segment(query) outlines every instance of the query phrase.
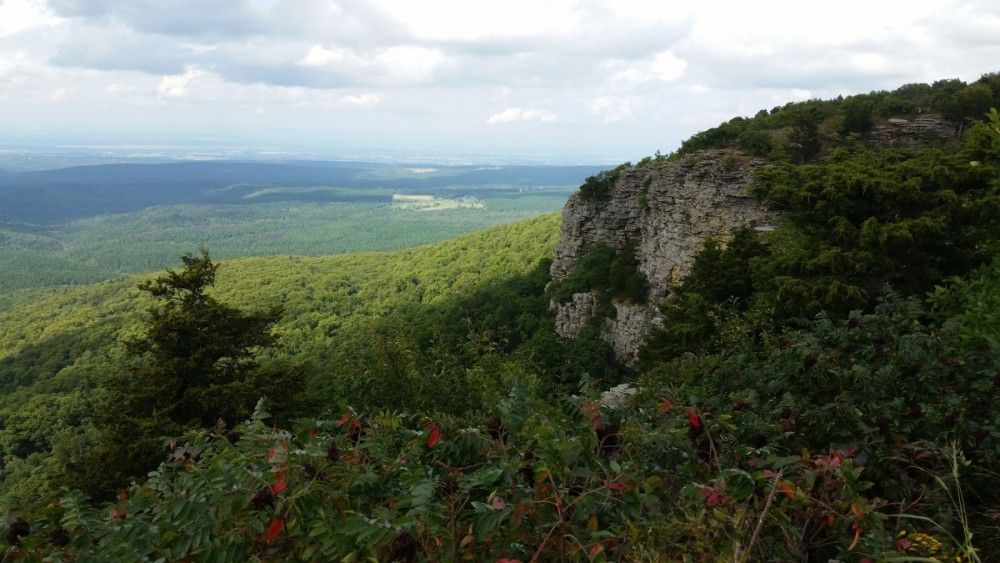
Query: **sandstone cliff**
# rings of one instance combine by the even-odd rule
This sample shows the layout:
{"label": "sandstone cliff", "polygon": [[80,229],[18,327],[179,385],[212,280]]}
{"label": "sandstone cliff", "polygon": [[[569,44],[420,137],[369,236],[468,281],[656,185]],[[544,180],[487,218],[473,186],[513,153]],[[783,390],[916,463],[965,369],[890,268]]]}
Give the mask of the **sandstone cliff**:
{"label": "sandstone cliff", "polygon": [[[635,361],[640,346],[653,326],[663,322],[655,304],[668,295],[670,288],[688,272],[693,257],[708,235],[722,236],[743,224],[766,230],[775,222],[776,216],[748,194],[753,170],[764,164],[764,160],[749,157],[737,151],[715,150],[692,154],[673,162],[653,161],[642,166],[623,170],[612,187],[608,200],[589,201],[576,194],[570,198],[563,212],[562,230],[551,269],[553,279],[562,280],[571,272],[584,249],[598,242],[604,242],[619,250],[634,247],[639,270],[646,275],[649,285],[648,304],[615,303],[616,316],[603,320],[603,337],[614,349],[619,360],[630,363]],[[557,330],[561,336],[573,338],[591,317],[597,304],[595,295],[577,293],[569,303],[556,306]]]}

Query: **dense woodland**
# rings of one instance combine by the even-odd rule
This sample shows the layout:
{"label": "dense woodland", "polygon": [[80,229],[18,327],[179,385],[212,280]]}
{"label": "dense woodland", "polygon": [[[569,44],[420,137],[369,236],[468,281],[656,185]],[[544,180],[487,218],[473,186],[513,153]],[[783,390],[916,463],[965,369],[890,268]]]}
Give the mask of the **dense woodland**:
{"label": "dense woodland", "polygon": [[[635,368],[618,365],[600,337],[600,316],[574,341],[557,338],[548,304],[579,291],[596,290],[603,301],[643,299],[642,280],[628,251],[595,245],[568,279],[551,283],[547,265],[560,225],[554,214],[404,251],[313,258],[279,257],[214,261],[209,251],[191,251],[173,271],[81,287],[13,294],[0,314],[0,424],[7,558],[74,560],[660,561],[683,560],[988,561],[1000,552],[1000,256],[1000,77],[989,74],[971,85],[949,80],[838,100],[796,103],[725,124],[686,141],[680,152],[716,147],[735,148],[770,159],[756,179],[755,195],[784,214],[774,232],[738,231],[706,242],[690,273],[659,306],[667,323],[649,339]],[[928,113],[944,115],[955,126],[955,140],[929,138],[916,147],[890,148],[867,141],[864,134],[888,118]],[[613,186],[615,170],[587,178],[580,195],[600,201]],[[629,381],[638,392],[619,406],[601,402],[601,391]],[[667,166],[676,156],[656,155],[635,166]]]}
{"label": "dense woodland", "polygon": [[[4,205],[0,207],[0,298],[14,291],[52,286],[86,284],[171,267],[180,255],[204,244],[219,258],[284,255],[321,256],[351,252],[392,250],[445,240],[458,235],[558,210],[583,177],[598,170],[595,166],[486,166],[394,165],[353,162],[300,162],[284,163],[211,161],[193,162],[111,164],[0,174],[0,190],[4,195]],[[441,205],[420,207],[393,201],[393,194],[433,196]]]}

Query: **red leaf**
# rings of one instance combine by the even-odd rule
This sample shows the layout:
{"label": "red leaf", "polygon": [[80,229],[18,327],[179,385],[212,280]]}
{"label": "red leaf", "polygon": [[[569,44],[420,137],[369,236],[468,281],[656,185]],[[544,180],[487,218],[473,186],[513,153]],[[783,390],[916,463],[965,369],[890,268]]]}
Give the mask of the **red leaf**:
{"label": "red leaf", "polygon": [[428,423],[428,427],[430,430],[430,435],[427,444],[429,448],[433,448],[435,444],[439,441],[440,435],[440,431],[438,427],[432,423]]}
{"label": "red leaf", "polygon": [[594,430],[596,430],[601,427],[603,423],[600,414],[597,414],[592,418],[590,422],[591,426]]}
{"label": "red leaf", "polygon": [[712,507],[718,504],[720,500],[721,496],[718,492],[712,492],[708,497],[706,501],[706,506]]}
{"label": "red leaf", "polygon": [[855,534],[853,540],[848,549],[848,551],[852,551],[857,545],[859,541],[861,534],[863,530],[859,524],[855,523],[851,526],[853,527]]}
{"label": "red leaf", "polygon": [[284,521],[281,517],[277,517],[272,521],[267,530],[265,536],[265,541],[270,542],[278,536],[283,529],[284,525]]}
{"label": "red leaf", "polygon": [[786,483],[783,481],[778,482],[778,487],[790,498],[794,498],[795,494],[794,490]]}
{"label": "red leaf", "polygon": [[688,419],[692,426],[696,428],[700,427],[700,418],[696,412],[693,408],[689,408],[687,414]]}
{"label": "red leaf", "polygon": [[593,558],[604,549],[602,543],[596,543],[591,549],[589,553],[589,557],[592,559]]}
{"label": "red leaf", "polygon": [[279,481],[270,487],[272,494],[276,495],[285,490],[287,486],[284,481]]}
{"label": "red leaf", "polygon": [[660,413],[665,413],[672,409],[673,406],[669,399],[665,398],[660,398],[659,403],[659,409]]}
{"label": "red leaf", "polygon": [[345,413],[339,420],[338,422],[341,427],[351,420],[351,414],[349,413]]}

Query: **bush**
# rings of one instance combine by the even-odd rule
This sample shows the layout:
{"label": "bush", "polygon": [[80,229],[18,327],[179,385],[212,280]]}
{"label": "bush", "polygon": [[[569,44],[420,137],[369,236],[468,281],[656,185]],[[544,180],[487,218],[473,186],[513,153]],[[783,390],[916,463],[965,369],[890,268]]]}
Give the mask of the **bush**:
{"label": "bush", "polygon": [[628,300],[634,303],[643,303],[647,300],[648,283],[644,275],[639,271],[633,249],[628,248],[618,252],[607,243],[599,242],[585,250],[573,271],[563,280],[552,283],[548,291],[552,300],[561,303],[568,303],[574,294],[595,291],[600,295],[603,301],[614,299]]}
{"label": "bush", "polygon": [[621,172],[631,167],[631,163],[625,163],[613,169],[603,171],[593,176],[587,177],[584,183],[580,188],[579,193],[584,200],[595,202],[605,201],[609,198],[612,189],[620,176]]}

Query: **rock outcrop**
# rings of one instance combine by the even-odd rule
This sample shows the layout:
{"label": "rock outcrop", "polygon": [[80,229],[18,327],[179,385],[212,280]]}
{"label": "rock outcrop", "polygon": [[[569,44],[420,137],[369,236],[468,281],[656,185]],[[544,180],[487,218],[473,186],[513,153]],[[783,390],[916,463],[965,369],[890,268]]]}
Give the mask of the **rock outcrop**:
{"label": "rock outcrop", "polygon": [[931,113],[924,113],[910,119],[896,118],[890,118],[877,125],[870,131],[862,135],[863,139],[879,146],[887,146],[903,148],[913,148],[936,141],[953,141],[959,138],[959,130],[954,122],[948,121],[939,115]]}
{"label": "rock outcrop", "polygon": [[[652,328],[664,322],[655,305],[669,294],[671,287],[688,273],[694,256],[708,236],[722,237],[740,226],[748,225],[760,230],[769,230],[777,222],[777,216],[749,194],[753,171],[767,163],[735,150],[711,150],[690,154],[675,161],[655,160],[619,172],[607,199],[587,200],[578,193],[570,198],[563,212],[562,231],[551,269],[553,280],[563,280],[575,267],[583,251],[598,242],[605,242],[617,250],[633,248],[639,270],[646,275],[649,285],[647,304],[615,303],[615,317],[601,319],[603,338],[613,347],[620,362],[633,363],[637,358],[638,350]],[[866,142],[883,147],[912,148],[933,143],[958,141],[960,132],[956,124],[934,113],[922,113],[908,119],[896,118],[883,120],[861,137]],[[561,336],[574,338],[597,311],[607,311],[608,307],[600,307],[596,294],[576,294],[568,303],[555,305],[557,330]]]}
{"label": "rock outcrop", "polygon": [[[633,248],[639,269],[649,279],[648,304],[615,303],[615,318],[603,319],[602,333],[620,361],[634,363],[639,348],[653,326],[663,322],[655,304],[668,295],[671,287],[689,271],[693,258],[709,235],[722,236],[745,224],[765,231],[776,223],[776,216],[748,193],[754,170],[765,164],[763,159],[749,157],[737,151],[715,150],[695,153],[672,162],[653,161],[642,166],[621,170],[607,200],[589,201],[576,194],[570,198],[563,212],[562,231],[551,269],[554,281],[564,279],[574,268],[583,250],[598,242],[604,242],[618,250]],[[597,304],[596,295],[577,293],[569,303],[556,305],[557,329],[561,336],[573,338],[592,316]]]}

